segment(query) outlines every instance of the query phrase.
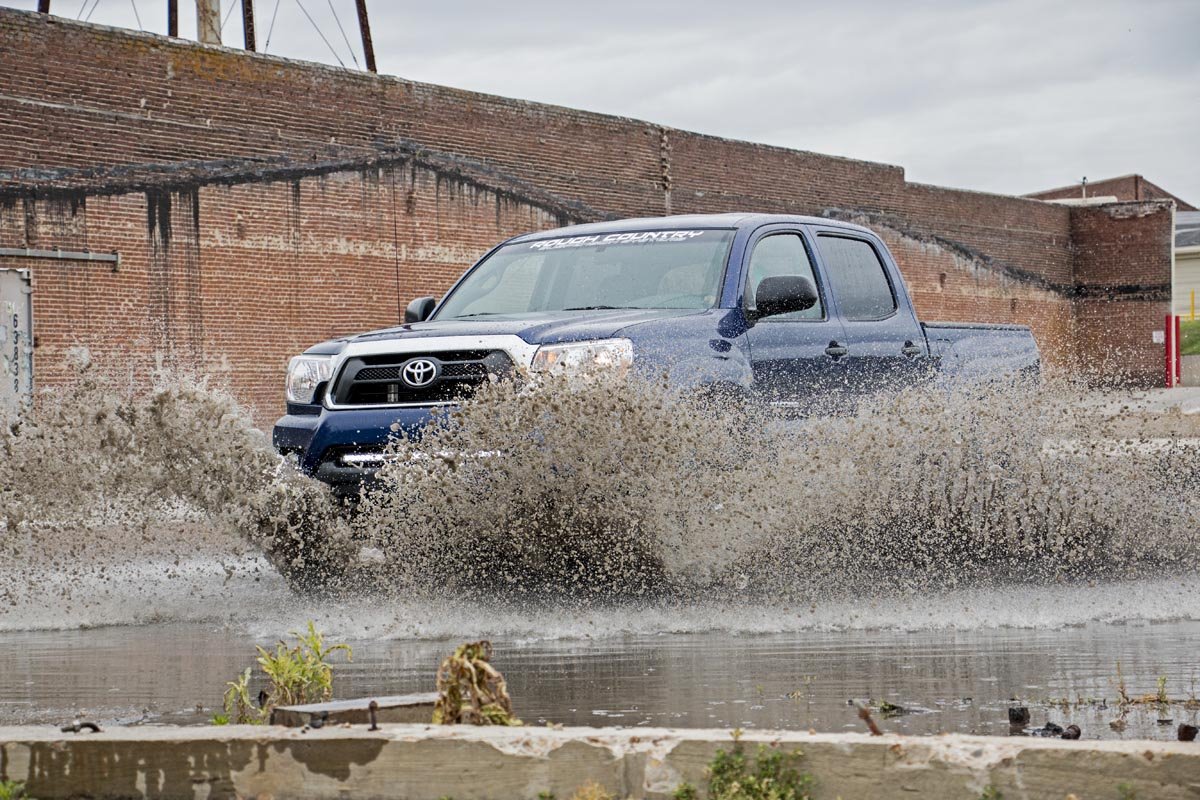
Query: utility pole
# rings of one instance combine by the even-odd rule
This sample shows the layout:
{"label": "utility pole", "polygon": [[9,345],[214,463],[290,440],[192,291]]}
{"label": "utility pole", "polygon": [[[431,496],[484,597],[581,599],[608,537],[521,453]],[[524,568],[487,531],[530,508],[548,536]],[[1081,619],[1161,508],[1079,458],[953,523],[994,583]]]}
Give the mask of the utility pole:
{"label": "utility pole", "polygon": [[168,0],[168,36],[174,38],[178,38],[178,0]]}
{"label": "utility pole", "polygon": [[220,0],[196,0],[197,28],[197,38],[200,43],[221,45],[221,35]]}
{"label": "utility pole", "polygon": [[38,5],[38,13],[45,14],[50,14],[50,0],[39,0]]}
{"label": "utility pole", "polygon": [[367,69],[373,73],[377,73],[375,58],[371,36],[366,5],[366,0],[356,0],[356,5],[360,28],[364,52],[365,61]]}
{"label": "utility pole", "polygon": [[253,0],[241,0],[242,13],[243,19],[244,40],[245,50],[252,52],[256,51],[256,41],[254,23],[254,13]]}

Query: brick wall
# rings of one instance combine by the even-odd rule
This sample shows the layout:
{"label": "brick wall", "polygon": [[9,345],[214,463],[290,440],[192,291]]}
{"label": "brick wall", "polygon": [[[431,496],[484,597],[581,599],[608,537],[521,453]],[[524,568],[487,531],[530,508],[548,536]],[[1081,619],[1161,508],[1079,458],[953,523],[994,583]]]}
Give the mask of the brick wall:
{"label": "brick wall", "polygon": [[1072,237],[1075,249],[1076,295],[1076,356],[1081,370],[1095,382],[1158,385],[1163,379],[1163,345],[1152,342],[1152,332],[1163,329],[1165,315],[1170,312],[1174,224],[1174,203],[1170,199],[1072,208]]}
{"label": "brick wall", "polygon": [[[1114,197],[1123,202],[1148,200],[1174,200],[1179,210],[1194,211],[1199,209],[1139,175],[1127,175],[1088,183],[1086,189],[1087,197]],[[1031,193],[1028,197],[1044,200],[1061,199],[1075,200],[1083,197],[1083,187],[1077,185]]]}
{"label": "brick wall", "polygon": [[[35,273],[36,371],[40,382],[60,380],[63,349],[77,343],[145,365],[157,354],[228,371],[240,396],[258,406],[264,423],[280,409],[280,374],[288,355],[328,336],[392,324],[410,297],[439,293],[488,246],[513,233],[602,217],[739,210],[782,211],[858,219],[882,232],[894,249],[921,312],[927,318],[1029,323],[1052,364],[1067,364],[1076,349],[1075,271],[1101,269],[1108,229],[1087,235],[1072,209],[1037,201],[908,183],[901,168],[700,135],[633,120],[491,96],[0,9],[0,247],[73,247],[122,252],[120,272],[103,265],[20,260]],[[1072,241],[1077,229],[1098,255],[1081,260]],[[1135,374],[1151,375],[1152,354],[1137,350]],[[1146,227],[1145,241],[1153,250],[1159,230]]]}
{"label": "brick wall", "polygon": [[267,424],[281,409],[281,378],[287,359],[318,340],[397,323],[409,299],[441,290],[496,240],[533,228],[553,227],[561,219],[550,211],[449,180],[425,169],[397,168],[341,173],[294,180],[86,198],[69,218],[78,233],[66,237],[65,203],[39,200],[0,212],[0,243],[21,246],[119,250],[121,266],[16,258],[0,259],[0,265],[32,268],[37,379],[43,386],[63,379],[67,348],[83,345],[108,365],[131,362],[143,376],[157,357],[228,377],[240,398],[256,408],[259,421]]}

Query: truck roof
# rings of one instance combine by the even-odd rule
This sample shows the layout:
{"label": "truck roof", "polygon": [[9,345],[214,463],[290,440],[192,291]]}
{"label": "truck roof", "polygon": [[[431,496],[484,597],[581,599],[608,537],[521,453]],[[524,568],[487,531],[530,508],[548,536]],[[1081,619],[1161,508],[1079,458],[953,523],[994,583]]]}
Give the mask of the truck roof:
{"label": "truck roof", "polygon": [[767,224],[788,222],[836,227],[865,232],[871,232],[862,226],[828,218],[797,215],[733,212],[730,213],[679,215],[625,219],[581,224],[530,233],[515,237],[509,242],[522,242],[567,236],[591,235],[649,230],[668,230],[702,228],[726,228],[730,229],[755,228]]}

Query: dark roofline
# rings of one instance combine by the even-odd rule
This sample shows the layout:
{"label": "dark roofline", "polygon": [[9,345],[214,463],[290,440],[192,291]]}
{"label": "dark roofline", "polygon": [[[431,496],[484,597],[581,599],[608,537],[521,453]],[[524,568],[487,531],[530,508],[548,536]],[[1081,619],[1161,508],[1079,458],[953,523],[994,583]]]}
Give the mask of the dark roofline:
{"label": "dark roofline", "polygon": [[[1155,190],[1163,196],[1174,200],[1179,210],[1194,211],[1200,210],[1191,204],[1141,175],[1137,173],[1129,173],[1093,181],[1088,181],[1087,186],[1089,190],[1109,184],[1132,179],[1136,184],[1140,183]],[[1082,183],[1077,183],[1024,194],[1024,197],[1037,200],[1060,199],[1060,195],[1067,192],[1082,193]],[[1134,197],[1133,201],[1138,201],[1151,198]],[[1096,190],[1096,196],[1103,196],[1103,192]]]}

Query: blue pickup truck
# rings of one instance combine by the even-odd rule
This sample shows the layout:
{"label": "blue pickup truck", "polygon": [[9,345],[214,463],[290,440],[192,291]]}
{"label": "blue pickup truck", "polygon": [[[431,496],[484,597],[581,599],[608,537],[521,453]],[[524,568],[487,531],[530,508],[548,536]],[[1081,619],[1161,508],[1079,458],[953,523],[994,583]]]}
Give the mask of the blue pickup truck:
{"label": "blue pickup truck", "polygon": [[302,470],[350,495],[379,467],[391,436],[416,435],[431,418],[431,409],[457,403],[485,380],[517,371],[623,369],[655,376],[666,374],[676,387],[719,388],[777,406],[804,408],[815,398],[852,397],[930,379],[976,379],[1038,373],[1040,357],[1030,329],[1018,325],[920,323],[897,266],[881,239],[868,228],[823,218],[756,214],[724,214],[611,221],[533,233],[510,239],[488,252],[440,300],[425,296],[409,303],[402,326],[321,342],[290,361],[286,382],[287,412],[274,427],[273,442],[279,452],[297,456]]}

